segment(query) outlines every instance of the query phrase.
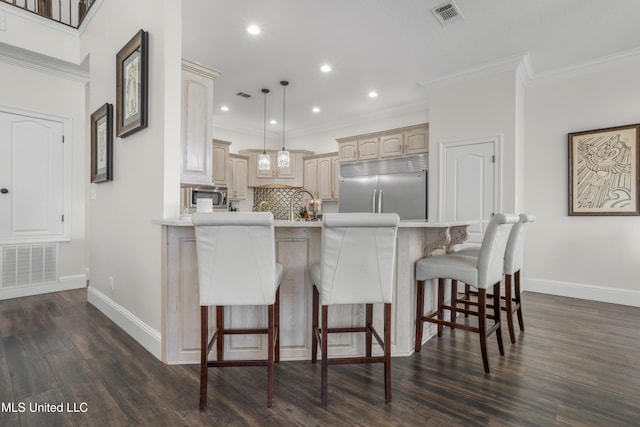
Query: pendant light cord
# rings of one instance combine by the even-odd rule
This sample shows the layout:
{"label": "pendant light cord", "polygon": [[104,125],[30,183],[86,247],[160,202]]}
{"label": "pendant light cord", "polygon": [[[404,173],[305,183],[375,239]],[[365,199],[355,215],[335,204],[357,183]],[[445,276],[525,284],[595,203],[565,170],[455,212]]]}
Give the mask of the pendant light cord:
{"label": "pendant light cord", "polygon": [[264,94],[264,111],[263,132],[263,154],[266,154],[266,121],[267,115],[266,113],[267,95],[269,93],[269,89],[262,89],[262,93]]}
{"label": "pendant light cord", "polygon": [[280,83],[283,87],[283,123],[282,140],[283,142],[282,151],[286,151],[285,146],[285,120],[286,100],[286,86],[290,83],[287,81],[281,81]]}

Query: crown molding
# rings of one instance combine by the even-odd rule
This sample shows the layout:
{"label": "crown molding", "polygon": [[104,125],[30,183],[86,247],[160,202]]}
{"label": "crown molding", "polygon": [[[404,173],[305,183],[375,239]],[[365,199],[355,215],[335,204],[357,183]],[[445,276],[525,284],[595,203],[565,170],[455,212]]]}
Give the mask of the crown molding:
{"label": "crown molding", "polygon": [[624,51],[591,60],[552,70],[539,73],[532,73],[528,83],[531,85],[536,85],[549,83],[555,81],[567,79],[586,74],[595,72],[604,71],[626,65],[640,63],[640,48]]}
{"label": "crown molding", "polygon": [[89,70],[84,66],[75,64],[23,49],[6,44],[0,42],[0,62],[20,67],[34,70],[42,73],[49,74],[54,76],[85,83],[89,82]]}
{"label": "crown molding", "polygon": [[477,78],[493,75],[507,71],[515,71],[519,69],[524,59],[530,55],[526,52],[501,59],[494,62],[484,64],[440,77],[420,84],[427,90],[444,86],[454,83],[458,83],[473,80]]}

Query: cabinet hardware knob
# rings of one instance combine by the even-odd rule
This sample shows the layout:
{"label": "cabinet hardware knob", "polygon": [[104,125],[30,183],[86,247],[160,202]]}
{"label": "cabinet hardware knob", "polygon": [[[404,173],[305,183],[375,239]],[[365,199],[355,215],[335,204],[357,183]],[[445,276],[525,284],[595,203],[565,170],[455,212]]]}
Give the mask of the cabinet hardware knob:
{"label": "cabinet hardware knob", "polygon": [[9,190],[6,188],[2,188],[1,190],[0,188],[0,193],[5,194],[9,193]]}

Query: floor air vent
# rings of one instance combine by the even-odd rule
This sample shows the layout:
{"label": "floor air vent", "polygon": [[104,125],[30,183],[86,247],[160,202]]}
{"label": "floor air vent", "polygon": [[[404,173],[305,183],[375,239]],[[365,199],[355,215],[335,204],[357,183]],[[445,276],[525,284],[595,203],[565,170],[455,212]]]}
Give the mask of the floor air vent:
{"label": "floor air vent", "polygon": [[10,245],[2,246],[2,258],[0,263],[1,279],[0,288],[8,288],[54,282],[58,280],[57,274],[58,258],[58,243],[52,243],[50,244]]}
{"label": "floor air vent", "polygon": [[449,1],[438,6],[431,10],[441,24],[444,25],[463,19],[463,16],[460,10],[457,6],[453,1]]}

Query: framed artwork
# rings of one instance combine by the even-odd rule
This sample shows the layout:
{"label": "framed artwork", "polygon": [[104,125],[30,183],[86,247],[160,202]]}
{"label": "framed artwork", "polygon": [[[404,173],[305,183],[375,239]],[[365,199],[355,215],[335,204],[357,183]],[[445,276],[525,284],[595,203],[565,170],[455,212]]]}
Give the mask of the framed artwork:
{"label": "framed artwork", "polygon": [[640,124],[622,126],[578,132],[568,134],[569,180],[569,215],[640,215],[639,196],[639,177],[638,173],[640,165],[639,149],[640,139]]}
{"label": "framed artwork", "polygon": [[141,30],[118,52],[116,59],[116,135],[123,138],[147,127],[148,121],[148,32]]}
{"label": "framed artwork", "polygon": [[91,183],[99,183],[112,180],[113,137],[113,123],[112,104],[106,103],[91,115]]}

